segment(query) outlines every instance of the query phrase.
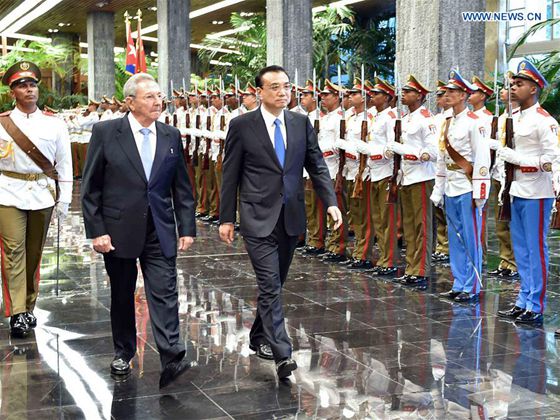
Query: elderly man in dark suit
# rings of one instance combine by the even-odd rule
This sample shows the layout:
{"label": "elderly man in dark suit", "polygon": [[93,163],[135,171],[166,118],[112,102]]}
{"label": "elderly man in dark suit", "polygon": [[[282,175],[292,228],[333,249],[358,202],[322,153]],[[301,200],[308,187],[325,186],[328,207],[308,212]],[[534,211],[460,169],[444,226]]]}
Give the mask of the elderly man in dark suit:
{"label": "elderly man in dark suit", "polygon": [[255,80],[262,105],[259,110],[237,117],[231,121],[225,144],[220,212],[220,238],[230,244],[234,237],[234,224],[236,217],[237,193],[239,189],[240,215],[240,230],[257,277],[258,291],[257,313],[250,335],[250,346],[261,358],[275,360],[278,377],[282,379],[287,378],[298,366],[291,356],[292,346],[285,328],[281,296],[282,286],[285,282],[299,235],[305,231],[306,223],[305,217],[303,168],[307,170],[318,194],[338,228],[342,222],[331,180],[312,126],[306,116],[284,110],[290,100],[291,86],[287,72],[280,66],[270,66],[261,70]]}
{"label": "elderly man in dark suit", "polygon": [[162,95],[159,87],[151,75],[140,73],[131,77],[124,86],[124,94],[130,111],[124,117],[96,124],[93,129],[82,184],[82,205],[87,237],[93,239],[93,249],[103,254],[111,285],[111,321],[115,354],[110,371],[116,375],[127,375],[130,370],[130,361],[136,353],[136,338],[134,296],[137,277],[137,259],[142,270],[153,333],[160,356],[162,367],[160,387],[164,387],[194,364],[185,359],[185,348],[179,337],[179,326],[176,263],[177,250],[184,251],[190,247],[195,236],[194,201],[183,155],[180,131],[157,121],[161,113]]}

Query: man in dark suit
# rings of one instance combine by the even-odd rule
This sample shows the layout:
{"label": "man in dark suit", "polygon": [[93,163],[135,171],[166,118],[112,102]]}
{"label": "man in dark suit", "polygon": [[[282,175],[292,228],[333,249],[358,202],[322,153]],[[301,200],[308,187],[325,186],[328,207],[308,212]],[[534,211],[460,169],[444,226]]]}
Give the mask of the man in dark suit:
{"label": "man in dark suit", "polygon": [[220,210],[220,239],[231,244],[234,237],[234,223],[236,219],[237,193],[239,189],[240,215],[240,230],[257,277],[258,291],[257,313],[250,335],[250,347],[261,358],[275,360],[278,377],[282,379],[288,377],[298,364],[291,358],[292,346],[285,328],[281,296],[282,286],[285,282],[299,235],[305,231],[306,224],[305,215],[303,168],[308,171],[314,187],[335,223],[335,230],[343,222],[327,167],[325,163],[312,126],[306,116],[284,110],[290,100],[291,86],[288,75],[282,67],[270,66],[261,70],[255,80],[262,105],[258,110],[238,117],[231,121],[225,144]]}
{"label": "man in dark suit", "polygon": [[[110,371],[116,375],[127,375],[130,370],[130,361],[136,353],[136,338],[134,296],[137,277],[137,258],[141,266],[154,337],[159,351],[162,367],[160,387],[167,385],[192,365],[185,357],[185,348],[179,337],[179,327],[176,264],[177,249],[184,251],[190,247],[195,236],[194,201],[184,161],[180,131],[157,121],[161,111],[162,96],[158,85],[150,75],[140,73],[131,77],[124,86],[124,93],[130,112],[123,117],[95,124],[91,139],[82,184],[82,205],[87,238],[93,238],[93,249],[103,254],[111,285],[111,321],[115,354]],[[180,238],[177,244],[177,230]]]}

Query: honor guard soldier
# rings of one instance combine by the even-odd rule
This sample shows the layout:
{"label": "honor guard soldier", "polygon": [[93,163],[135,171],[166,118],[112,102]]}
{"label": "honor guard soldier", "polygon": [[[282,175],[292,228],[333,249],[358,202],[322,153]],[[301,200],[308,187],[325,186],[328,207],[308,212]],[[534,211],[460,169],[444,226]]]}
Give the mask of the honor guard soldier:
{"label": "honor guard soldier", "polygon": [[200,126],[195,128],[199,140],[197,154],[198,164],[196,168],[195,175],[197,183],[197,206],[196,213],[197,217],[204,218],[209,215],[209,203],[207,183],[207,175],[208,169],[203,168],[205,164],[206,138],[204,135],[206,128],[208,109],[208,91],[198,89],[198,96],[199,104],[197,112],[199,116]]}
{"label": "honor guard soldier", "polygon": [[489,172],[490,160],[489,146],[481,119],[466,107],[467,98],[473,91],[472,86],[456,71],[451,71],[445,94],[448,104],[453,108],[453,115],[446,118],[439,142],[439,151],[436,172],[436,184],[430,200],[438,207],[444,203],[448,226],[450,266],[454,279],[452,289],[440,295],[458,302],[466,302],[478,298],[481,284],[482,255],[481,236],[481,220],[482,210],[488,197],[490,186]]}
{"label": "honor guard soldier", "polygon": [[[447,223],[445,214],[442,208],[433,206],[433,208],[436,224],[436,238],[435,251],[432,257],[432,261],[439,262],[447,262],[449,253],[448,246]],[[446,116],[452,112],[450,107],[448,106],[444,96],[446,88],[445,87],[446,83],[438,79],[436,93],[436,105],[439,112],[434,116],[434,120],[436,128],[436,133],[440,135]]]}
{"label": "honor guard soldier", "polygon": [[[344,121],[344,112],[340,105],[341,93],[339,87],[333,84],[327,78],[323,89],[320,93],[322,106],[326,112],[321,116],[320,123],[320,129],[318,137],[318,142],[335,188],[337,199],[338,207],[341,211],[343,218],[343,223],[338,230],[333,229],[335,223],[330,220],[328,221],[330,232],[327,243],[325,244],[327,252],[322,259],[327,262],[342,262],[347,260],[346,252],[348,244],[348,223],[346,215],[347,211],[347,201],[346,192],[342,183],[340,191],[336,191],[336,178],[340,168],[340,159],[339,150],[335,145],[340,136],[341,125],[341,121]],[[326,212],[321,216],[326,220]]]}
{"label": "honor guard soldier", "polygon": [[[33,313],[39,289],[41,255],[54,206],[59,222],[66,216],[72,195],[72,164],[68,131],[63,121],[42,112],[37,108],[39,90],[37,85],[42,77],[39,68],[31,62],[25,61],[13,64],[2,77],[2,83],[10,88],[10,94],[16,104],[15,109],[0,115],[0,241],[4,307],[5,315],[10,317],[11,336],[24,338],[38,322]],[[58,183],[60,194],[56,193]]]}
{"label": "honor guard soldier", "polygon": [[553,178],[558,179],[559,172],[558,123],[549,113],[540,106],[538,99],[541,92],[547,85],[547,81],[535,66],[527,60],[523,60],[519,65],[511,86],[511,98],[517,101],[520,106],[519,112],[513,116],[513,148],[505,146],[498,150],[496,157],[513,166],[513,178],[509,194],[511,198],[511,214],[510,229],[513,248],[521,283],[517,300],[511,309],[497,312],[499,316],[512,319],[517,323],[538,324],[542,323],[546,302],[546,293],[549,257],[547,242],[551,213],[556,196],[560,191],[560,187]]}
{"label": "honor guard soldier", "polygon": [[[307,246],[303,249],[302,254],[309,256],[315,256],[325,254],[326,226],[326,211],[321,200],[314,190],[310,179],[304,168],[305,190],[305,203],[307,223]],[[311,80],[307,80],[304,87],[300,89],[301,99],[301,105],[307,115],[312,126],[317,130],[320,123],[321,112],[317,106],[318,100],[319,90]]]}
{"label": "honor guard soldier", "polygon": [[[487,273],[499,277],[510,278],[517,277],[518,273],[511,240],[509,221],[499,220],[499,193],[504,182],[503,160],[496,159],[494,164],[490,172],[491,176],[492,185],[490,197],[494,205],[494,212],[496,227],[496,235],[498,239],[500,261],[497,268]],[[508,96],[508,90],[505,86],[500,89],[500,100],[505,106],[505,110],[498,119],[497,135],[497,139],[489,139],[491,149],[497,151],[505,142],[505,128],[507,116]],[[512,106],[512,114],[514,118],[519,111],[519,104],[512,98],[511,102]],[[512,71],[507,72],[508,80],[514,75]]]}
{"label": "honor guard soldier", "polygon": [[93,126],[99,121],[99,116],[97,110],[100,103],[90,99],[87,109],[82,114],[77,116],[75,120],[81,131],[81,135],[78,140],[79,144],[78,149],[78,165],[79,177],[83,172],[86,159],[88,147],[91,136]]}
{"label": "honor guard soldier", "polygon": [[245,90],[241,92],[242,94],[242,103],[244,107],[248,112],[256,110],[258,106],[257,93],[256,88],[250,83],[248,83]]}
{"label": "honor guard soldier", "polygon": [[397,271],[395,264],[397,256],[397,232],[396,219],[397,215],[396,204],[387,204],[387,194],[390,178],[393,171],[393,157],[385,155],[386,146],[394,141],[396,115],[389,105],[395,94],[395,88],[377,76],[371,90],[372,101],[377,115],[372,121],[370,135],[368,143],[359,142],[357,149],[359,153],[367,156],[366,178],[369,184],[369,200],[367,204],[369,209],[369,230],[376,233],[379,252],[379,257],[372,271],[373,275],[391,275]]}
{"label": "honor guard soldier", "polygon": [[225,140],[225,127],[229,118],[228,112],[224,104],[223,94],[219,86],[212,92],[211,99],[212,106],[216,110],[212,119],[211,132],[212,145],[211,146],[211,169],[213,172],[214,180],[210,194],[210,214],[214,216],[210,222],[217,222],[219,215],[219,191],[221,187],[222,177],[222,170],[221,166],[223,150],[223,143]]}
{"label": "honor guard soldier", "polygon": [[387,144],[387,151],[392,154],[397,153],[401,155],[401,168],[402,174],[401,187],[399,191],[402,213],[403,232],[406,243],[406,265],[405,274],[397,280],[404,284],[416,284],[426,280],[430,270],[433,240],[432,221],[432,204],[429,200],[433,190],[435,174],[435,164],[438,153],[435,122],[430,111],[423,105],[427,96],[430,91],[419,82],[413,75],[409,75],[407,83],[402,87],[402,104],[408,107],[409,112],[402,120],[402,131],[401,142],[394,141]]}
{"label": "honor guard soldier", "polygon": [[100,107],[103,111],[100,117],[100,121],[104,121],[108,120],[113,119],[113,112],[111,108],[112,102],[113,101],[103,94]]}

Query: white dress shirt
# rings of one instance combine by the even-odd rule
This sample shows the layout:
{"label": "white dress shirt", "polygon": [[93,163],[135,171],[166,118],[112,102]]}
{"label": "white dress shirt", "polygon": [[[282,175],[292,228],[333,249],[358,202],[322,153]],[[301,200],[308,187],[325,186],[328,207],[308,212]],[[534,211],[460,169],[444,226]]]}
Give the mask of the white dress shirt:
{"label": "white dress shirt", "polygon": [[152,158],[152,163],[155,157],[157,139],[156,132],[156,125],[154,121],[149,127],[143,127],[135,118],[132,113],[128,113],[128,118],[134,138],[138,151],[139,155],[142,156],[142,152],[141,152],[144,135],[140,131],[141,129],[146,128],[150,129],[149,137],[151,146]]}
{"label": "white dress shirt", "polygon": [[278,119],[281,121],[280,128],[282,135],[285,147],[287,150],[287,137],[283,110],[278,117],[275,116],[269,112],[261,105],[260,109],[271,141],[274,149],[275,145],[274,139],[275,127],[275,120]]}

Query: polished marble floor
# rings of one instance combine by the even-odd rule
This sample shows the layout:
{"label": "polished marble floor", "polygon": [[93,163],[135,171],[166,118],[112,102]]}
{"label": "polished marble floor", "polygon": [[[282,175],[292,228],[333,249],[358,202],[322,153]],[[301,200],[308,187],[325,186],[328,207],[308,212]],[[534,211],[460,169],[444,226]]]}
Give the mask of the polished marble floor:
{"label": "polished marble floor", "polygon": [[[549,302],[543,329],[523,328],[497,318],[495,312],[511,303],[520,284],[484,276],[484,290],[479,303],[468,305],[454,304],[437,298],[437,293],[450,287],[448,266],[436,266],[425,290],[413,289],[311,258],[295,257],[283,297],[287,324],[299,368],[288,382],[277,383],[273,363],[259,360],[248,347],[248,337],[256,302],[255,278],[239,237],[231,248],[219,242],[216,227],[199,223],[199,235],[193,249],[178,260],[179,274],[181,331],[190,357],[200,364],[163,392],[158,391],[159,363],[140,277],[137,291],[138,350],[132,375],[120,383],[112,379],[108,367],[113,356],[109,317],[110,293],[101,258],[92,251],[84,236],[77,194],[70,215],[58,232],[55,224],[51,227],[43,261],[41,292],[35,313],[40,321],[33,337],[23,340],[9,339],[7,318],[0,323],[0,418],[37,420],[54,418],[123,419],[417,419],[560,419],[560,341],[554,339],[554,329],[560,327],[559,236],[550,237],[551,276],[548,288]],[[496,265],[496,240],[490,235],[488,268]],[[57,275],[56,244],[59,239],[61,252]]]}

